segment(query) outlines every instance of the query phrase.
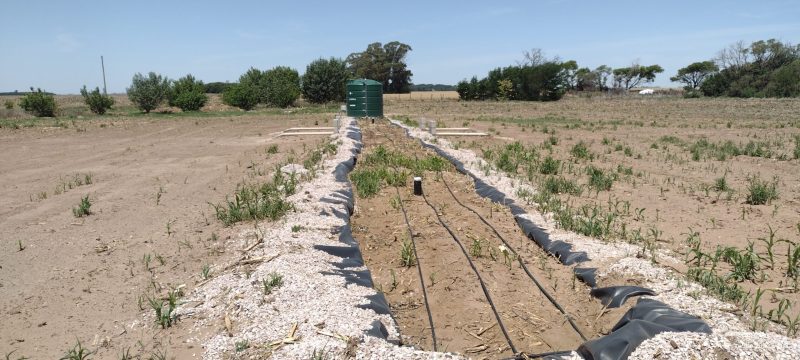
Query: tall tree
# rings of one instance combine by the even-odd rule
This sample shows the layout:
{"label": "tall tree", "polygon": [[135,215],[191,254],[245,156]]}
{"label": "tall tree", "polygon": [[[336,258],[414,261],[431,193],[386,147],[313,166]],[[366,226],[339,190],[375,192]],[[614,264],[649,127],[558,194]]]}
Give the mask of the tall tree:
{"label": "tall tree", "polygon": [[412,49],[409,45],[394,41],[384,45],[379,42],[369,44],[365,52],[353,53],[346,58],[348,68],[355,77],[372,79],[381,82],[385,93],[405,93],[409,92],[411,81],[412,72],[408,69],[405,58]]}
{"label": "tall tree", "polygon": [[167,98],[171,82],[168,78],[155,73],[156,72],[149,72],[147,78],[140,73],[136,73],[133,77],[131,87],[127,88],[126,91],[129,98],[139,109],[147,113],[155,109]]}
{"label": "tall tree", "polygon": [[678,72],[676,76],[670,78],[671,81],[685,83],[685,90],[694,90],[698,89],[704,80],[711,75],[719,70],[718,66],[712,61],[705,61],[701,62],[696,62],[678,70]]}
{"label": "tall tree", "polygon": [[350,75],[347,70],[345,62],[341,59],[333,57],[329,59],[320,58],[312,62],[307,66],[306,71],[302,78],[302,94],[305,99],[313,103],[323,103],[331,101],[343,101],[345,96],[345,85]]}
{"label": "tall tree", "polygon": [[629,90],[639,85],[654,81],[656,74],[664,71],[662,67],[658,65],[644,66],[635,63],[629,67],[623,68],[618,68],[613,70],[615,88]]}
{"label": "tall tree", "polygon": [[563,69],[565,82],[568,89],[573,90],[576,88],[576,81],[577,81],[576,77],[578,69],[578,63],[574,60],[571,60],[561,63],[562,69]]}
{"label": "tall tree", "polygon": [[608,77],[612,74],[613,70],[609,66],[605,65],[600,65],[593,71],[595,74],[595,82],[596,80],[595,86],[597,90],[608,90]]}

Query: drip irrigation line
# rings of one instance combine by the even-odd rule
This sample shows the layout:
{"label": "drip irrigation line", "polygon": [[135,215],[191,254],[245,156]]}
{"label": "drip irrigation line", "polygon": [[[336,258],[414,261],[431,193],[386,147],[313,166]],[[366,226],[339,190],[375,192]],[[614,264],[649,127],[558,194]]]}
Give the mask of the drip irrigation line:
{"label": "drip irrigation line", "polygon": [[[520,257],[518,255],[517,260],[524,271],[537,287],[545,296],[564,316],[571,326],[584,342],[588,340],[575,323],[572,318],[549,292],[544,287],[529,270]],[[455,201],[460,205],[476,215],[484,224],[488,226],[509,250],[516,254],[516,251],[496,229],[495,227],[488,222],[485,218],[472,208],[464,204],[458,199],[449,186],[441,172],[438,173],[448,191]]]}
{"label": "drip irrigation line", "polygon": [[405,210],[399,189],[395,187],[403,215],[412,245],[413,250],[421,286],[428,319],[430,326],[433,345],[433,350],[437,352],[437,341],[431,312],[424,280],[422,272],[420,259],[417,253],[416,243],[414,239],[412,230],[408,219],[406,210]]}
{"label": "drip irrigation line", "polygon": [[433,211],[436,216],[439,223],[443,226],[459,247],[479,281],[482,290],[489,304],[501,330],[509,346],[513,353],[518,353],[500,317],[496,307],[480,274],[476,267],[472,261],[463,245],[452,230],[447,226],[441,218],[433,205],[428,200],[423,190],[422,196],[426,203]]}
{"label": "drip irrigation line", "polygon": [[520,360],[537,359],[556,356],[568,356],[574,351],[568,350],[566,351],[556,351],[541,353],[520,353],[511,358],[507,358],[503,360]]}
{"label": "drip irrigation line", "polygon": [[[422,272],[420,259],[417,253],[416,241],[414,239],[413,233],[399,190],[395,185],[395,189],[399,200],[400,206],[408,232],[409,238],[412,244],[412,249],[413,251],[420,283],[422,290],[425,307],[431,331],[433,350],[438,352],[437,341],[432,314],[430,307],[426,288]],[[387,136],[385,137],[394,144],[394,140]]]}
{"label": "drip irrigation line", "polygon": [[[502,332],[512,352],[516,354],[517,351],[500,317],[496,307],[493,302],[486,286],[476,267],[468,255],[466,250],[460,241],[454,233],[444,222],[439,216],[437,211],[429,201],[423,192],[422,194],[423,198],[428,206],[431,207],[439,222],[446,230],[456,243],[458,245],[473,271],[478,279],[479,283]],[[383,135],[394,145],[395,143],[393,139],[384,133]],[[399,197],[399,189],[395,188]],[[403,206],[401,208],[406,216],[405,211]],[[419,161],[415,153],[415,160]],[[414,248],[415,254],[416,257],[416,248]],[[414,245],[413,240],[412,241],[412,245]]]}

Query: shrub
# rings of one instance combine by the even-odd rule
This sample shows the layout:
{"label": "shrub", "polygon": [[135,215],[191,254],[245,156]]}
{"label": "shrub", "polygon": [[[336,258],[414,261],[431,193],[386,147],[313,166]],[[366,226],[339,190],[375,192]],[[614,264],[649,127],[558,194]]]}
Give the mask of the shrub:
{"label": "shrub", "polygon": [[753,205],[761,205],[766,204],[778,198],[777,185],[777,179],[771,183],[764,181],[757,177],[754,176],[749,178],[748,193],[746,203]]}
{"label": "shrub", "polygon": [[597,190],[598,191],[609,191],[613,184],[614,178],[614,174],[605,174],[603,170],[596,168],[593,166],[589,166],[587,169],[587,173],[590,177],[589,182],[589,187]]}
{"label": "shrub", "polygon": [[45,92],[40,89],[35,90],[31,87],[31,92],[23,97],[20,101],[20,107],[27,112],[32,114],[37,117],[55,117],[56,105],[53,95]]}
{"label": "shrub", "polygon": [[264,72],[264,79],[266,90],[266,94],[265,103],[269,105],[284,108],[292,105],[300,97],[300,78],[298,72],[292,68],[279,66]]}
{"label": "shrub", "polygon": [[239,80],[239,84],[251,88],[252,91],[254,91],[257,97],[257,103],[267,103],[267,92],[265,72],[252,67],[246,72],[240,76]]}
{"label": "shrub", "polygon": [[320,58],[312,62],[307,66],[306,71],[302,78],[302,94],[305,99],[312,103],[324,103],[334,101],[340,102],[344,100],[345,96],[345,85],[350,75],[343,60],[335,58],[325,59]]}
{"label": "shrub", "polygon": [[246,111],[253,109],[258,104],[259,100],[257,89],[253,85],[237,84],[233,84],[224,91],[222,99],[224,103],[231,106],[234,106]]}
{"label": "shrub", "polygon": [[800,96],[800,58],[775,70],[769,77],[770,81],[765,90],[767,95],[771,97],[795,97]]}
{"label": "shrub", "polygon": [[542,189],[550,193],[557,194],[563,194],[580,195],[581,191],[581,187],[574,181],[561,177],[552,176],[548,176],[542,183]]}
{"label": "shrub", "polygon": [[261,184],[240,184],[236,189],[233,200],[228,199],[222,204],[212,204],[217,217],[226,227],[235,223],[248,220],[277,220],[289,211],[294,209],[294,205],[285,198],[292,195],[296,188],[297,181],[294,176],[287,177],[277,168],[271,181]]}
{"label": "shrub", "polygon": [[699,98],[703,95],[702,94],[700,91],[692,89],[693,90],[688,90],[684,91],[683,96],[685,98]]}
{"label": "shrub", "polygon": [[4,103],[5,108],[9,110],[13,109],[14,107],[14,102],[11,100],[6,100]]}
{"label": "shrub", "polygon": [[111,96],[105,95],[100,93],[99,87],[98,87],[90,92],[87,89],[85,85],[84,85],[80,92],[85,102],[93,113],[101,115],[106,113],[113,105],[115,101]]}
{"label": "shrub", "polygon": [[551,156],[547,156],[542,162],[539,168],[541,174],[548,175],[554,175],[558,174],[561,164],[560,160],[556,160]]}
{"label": "shrub", "polygon": [[87,194],[86,196],[81,198],[81,201],[77,207],[73,208],[73,215],[76,217],[82,217],[87,216],[92,214],[90,209],[92,205]]}
{"label": "shrub", "polygon": [[575,144],[571,150],[571,154],[577,159],[591,159],[594,157],[593,156],[586,145],[583,141],[580,141],[576,144]]}
{"label": "shrub", "polygon": [[179,107],[183,111],[196,111],[204,106],[208,99],[207,95],[204,93],[205,89],[203,82],[195,79],[190,73],[184,77],[179,79],[172,84],[168,95],[169,105]]}
{"label": "shrub", "polygon": [[126,89],[129,99],[141,110],[147,113],[155,109],[167,98],[170,88],[170,80],[167,78],[153,72],[150,72],[146,78],[140,72],[133,76],[131,87]]}

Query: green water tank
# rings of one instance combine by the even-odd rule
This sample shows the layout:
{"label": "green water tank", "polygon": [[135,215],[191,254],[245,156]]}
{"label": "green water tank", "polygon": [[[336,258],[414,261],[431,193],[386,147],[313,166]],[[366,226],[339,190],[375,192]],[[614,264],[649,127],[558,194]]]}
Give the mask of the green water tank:
{"label": "green water tank", "polygon": [[366,116],[375,117],[383,117],[383,103],[382,84],[376,81],[367,79],[349,80],[346,87],[347,95],[347,115],[353,117],[362,117]]}

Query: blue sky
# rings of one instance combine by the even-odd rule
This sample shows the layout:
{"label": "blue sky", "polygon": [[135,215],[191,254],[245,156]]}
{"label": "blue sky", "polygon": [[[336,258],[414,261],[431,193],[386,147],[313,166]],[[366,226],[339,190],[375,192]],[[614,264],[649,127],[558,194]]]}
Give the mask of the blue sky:
{"label": "blue sky", "polygon": [[205,81],[234,81],[251,66],[264,69],[287,64],[302,73],[309,62],[320,57],[345,57],[352,52],[362,51],[370,42],[402,41],[413,48],[407,59],[415,83],[439,83],[452,84],[474,75],[483,76],[492,68],[514,64],[528,48],[542,48],[546,54],[593,68],[602,64],[620,68],[637,60],[642,64],[661,64],[665,69],[654,85],[679,86],[668,80],[683,65],[713,57],[719,50],[738,40],[751,41],[773,38],[794,43],[800,42],[800,1],[702,1],[579,1],[575,0],[525,1],[352,1],[107,1],[27,1],[3,1],[0,17],[0,91],[24,90],[33,85],[57,93],[77,93],[81,85],[102,86],[99,55],[105,56],[109,92],[124,92],[134,73],[154,71],[175,79],[189,73]]}

